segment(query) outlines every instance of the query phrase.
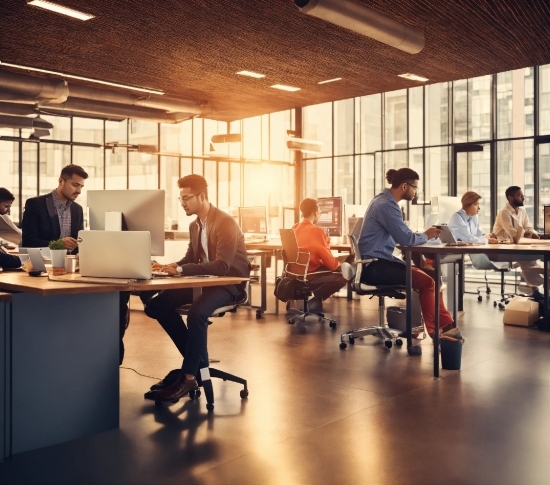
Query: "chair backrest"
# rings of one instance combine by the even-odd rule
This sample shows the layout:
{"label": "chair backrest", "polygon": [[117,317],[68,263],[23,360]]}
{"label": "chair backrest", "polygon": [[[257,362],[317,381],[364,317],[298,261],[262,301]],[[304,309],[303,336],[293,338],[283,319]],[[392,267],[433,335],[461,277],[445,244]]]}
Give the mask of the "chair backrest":
{"label": "chair backrest", "polygon": [[349,234],[349,239],[350,241],[352,254],[354,255],[354,260],[356,268],[355,275],[351,283],[352,289],[356,290],[360,288],[361,280],[361,273],[364,265],[360,261],[362,260],[358,244],[358,238],[353,234]]}
{"label": "chair backrest", "polygon": [[479,253],[481,254],[471,254],[469,255],[473,268],[479,270],[499,270],[488,257],[486,254]]}
{"label": "chair backrest", "polygon": [[280,229],[284,265],[284,276],[291,277],[303,281],[307,281],[307,273],[310,257],[310,252],[300,251],[295,233],[292,229]]}

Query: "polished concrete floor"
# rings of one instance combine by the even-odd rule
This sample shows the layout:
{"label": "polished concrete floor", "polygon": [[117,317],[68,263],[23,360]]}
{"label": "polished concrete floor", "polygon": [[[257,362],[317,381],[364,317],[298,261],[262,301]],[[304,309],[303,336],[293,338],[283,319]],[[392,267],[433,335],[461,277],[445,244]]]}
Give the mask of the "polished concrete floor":
{"label": "polished concrete floor", "polygon": [[376,301],[364,298],[359,301],[332,298],[325,303],[325,311],[340,321],[336,332],[312,319],[304,326],[305,332],[286,323],[284,316],[267,315],[256,321],[254,312],[246,309],[214,321],[209,331],[210,358],[221,361],[213,366],[248,378],[250,397],[241,402],[239,384],[215,382],[215,412],[207,414],[204,397],[195,402],[185,399],[170,407],[156,407],[142,395],[154,381],[181,363],[177,353],[158,325],[144,315],[133,296],[131,323],[125,339],[127,354],[121,372],[121,428],[73,442],[15,455],[0,465],[0,484],[389,484],[393,485],[466,484],[533,485],[550,483],[550,334],[531,328],[502,326],[502,313],[488,301],[478,303],[474,295],[466,295],[465,312],[458,320],[465,337],[461,371],[442,371],[441,379],[433,379],[431,340],[422,340],[423,356],[411,358],[403,347],[389,350],[369,336],[343,351],[339,349],[339,332],[376,322]]}

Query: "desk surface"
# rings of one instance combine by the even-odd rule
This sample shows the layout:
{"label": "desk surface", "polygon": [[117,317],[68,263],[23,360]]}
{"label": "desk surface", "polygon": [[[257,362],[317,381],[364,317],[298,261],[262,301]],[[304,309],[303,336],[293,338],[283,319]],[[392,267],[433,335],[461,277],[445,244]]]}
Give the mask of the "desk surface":
{"label": "desk surface", "polygon": [[4,291],[32,293],[44,296],[60,294],[71,294],[122,291],[141,291],[216,286],[236,284],[249,280],[248,278],[230,277],[190,278],[185,277],[161,278],[143,282],[131,282],[130,284],[78,283],[51,281],[45,276],[31,277],[25,272],[8,272],[0,275],[0,290]]}
{"label": "desk surface", "polygon": [[475,254],[479,253],[492,254],[530,254],[535,255],[550,252],[550,242],[546,241],[546,244],[540,243],[539,240],[525,240],[525,244],[523,241],[519,244],[494,244],[470,246],[459,246],[437,245],[423,244],[415,246],[404,246],[399,248],[404,251],[408,251],[416,253],[453,254]]}
{"label": "desk surface", "polygon": [[[282,244],[280,239],[272,239],[268,241],[256,242],[245,242],[246,248],[248,250],[282,250]],[[330,249],[340,251],[350,251],[351,247],[350,243],[336,243],[334,244],[330,244]]]}

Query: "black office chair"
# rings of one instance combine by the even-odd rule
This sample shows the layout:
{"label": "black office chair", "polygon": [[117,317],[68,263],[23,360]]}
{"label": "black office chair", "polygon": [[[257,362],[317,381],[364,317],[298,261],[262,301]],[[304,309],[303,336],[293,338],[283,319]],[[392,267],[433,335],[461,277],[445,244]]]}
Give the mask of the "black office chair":
{"label": "black office chair", "polygon": [[[249,394],[246,380],[242,378],[208,366],[200,369],[197,378],[199,389],[190,392],[189,397],[193,400],[198,399],[201,394],[200,386],[203,388],[207,402],[206,408],[211,412],[214,408],[214,395],[211,378],[217,378],[232,382],[238,383],[244,386],[240,393],[241,399],[246,399]],[[238,306],[247,304],[249,299],[248,286],[248,281],[247,286],[234,302],[228,304],[217,309],[212,313],[211,317],[221,317],[227,313],[236,313]],[[151,386],[151,390],[144,394],[144,398],[154,400],[156,405],[161,405],[156,400],[156,395],[157,391],[172,384],[180,374],[181,369],[174,369],[159,383]],[[180,315],[187,315],[190,309],[192,304],[181,305],[177,310]],[[180,400],[177,399],[168,404],[176,403]],[[209,320],[208,325],[213,324]]]}
{"label": "black office chair", "polygon": [[[308,278],[313,273],[308,273],[308,269],[310,257],[310,253],[299,249],[295,233],[292,229],[280,229],[284,267],[282,276],[275,288],[275,296],[280,300],[284,302],[291,300],[301,300],[303,303],[303,310],[293,309],[288,309],[289,312],[296,314],[287,321],[290,325],[301,319],[305,321],[305,317],[312,316],[317,317],[318,321],[328,321],[331,329],[335,329],[338,325],[337,321],[326,317],[322,312],[313,312],[309,310],[308,301],[313,295]],[[331,273],[331,271],[319,271],[314,274],[325,273]]]}
{"label": "black office chair", "polygon": [[[385,323],[385,303],[384,298],[387,297],[398,299],[405,299],[404,291],[407,288],[403,285],[367,285],[361,282],[361,275],[364,265],[375,261],[375,259],[362,260],[361,258],[356,237],[352,233],[349,237],[354,257],[353,265],[356,270],[354,278],[350,282],[352,290],[359,295],[367,295],[371,297],[378,297],[378,325],[376,326],[358,328],[341,334],[340,349],[344,350],[348,347],[345,341],[346,336],[350,345],[354,345],[356,339],[369,335],[374,336],[383,341],[386,348],[390,349],[394,344],[399,347],[404,343],[401,338],[402,332],[397,330],[390,329]],[[409,353],[414,354],[421,352],[420,346],[414,346],[409,349]],[[422,326],[413,328],[413,334],[423,332],[423,324]]]}

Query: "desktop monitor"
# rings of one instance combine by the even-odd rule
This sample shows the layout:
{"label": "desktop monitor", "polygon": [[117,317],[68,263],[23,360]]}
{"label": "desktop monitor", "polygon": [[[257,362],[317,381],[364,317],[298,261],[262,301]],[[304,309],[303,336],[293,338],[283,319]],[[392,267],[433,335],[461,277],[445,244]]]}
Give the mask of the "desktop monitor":
{"label": "desktop monitor", "polygon": [[316,225],[324,229],[328,236],[337,237],[342,237],[342,197],[326,197],[317,199],[320,211],[319,219]]}
{"label": "desktop monitor", "polygon": [[344,204],[343,217],[343,235],[346,236],[352,233],[355,226],[358,220],[363,218],[367,210],[367,206],[363,205],[348,204]]}
{"label": "desktop monitor", "polygon": [[259,206],[255,207],[239,207],[239,225],[244,235],[258,235],[267,236],[268,232],[267,227],[267,215],[265,206]]}
{"label": "desktop monitor", "polygon": [[164,256],[164,250],[165,190],[89,190],[87,194],[88,198],[89,226],[90,230],[105,230],[106,213],[122,212],[122,230],[135,231],[149,231],[151,236],[151,256]]}

